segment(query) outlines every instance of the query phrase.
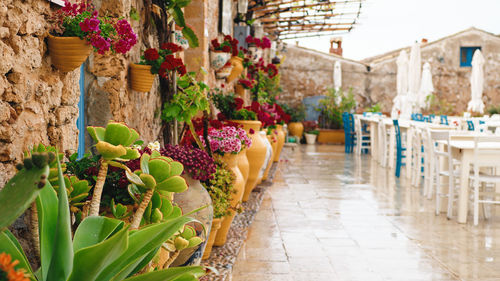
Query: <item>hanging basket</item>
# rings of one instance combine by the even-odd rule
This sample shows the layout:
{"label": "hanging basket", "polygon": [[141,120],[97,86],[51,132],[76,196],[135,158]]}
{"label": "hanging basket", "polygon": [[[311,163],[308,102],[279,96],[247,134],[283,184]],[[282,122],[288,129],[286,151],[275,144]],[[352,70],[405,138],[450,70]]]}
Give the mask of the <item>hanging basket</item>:
{"label": "hanging basket", "polygon": [[55,67],[61,71],[66,72],[72,71],[79,67],[87,58],[92,50],[92,48],[86,41],[81,39],[78,37],[60,37],[54,36],[49,34],[48,39],[48,48],[52,63]]}
{"label": "hanging basket", "polygon": [[211,49],[210,54],[210,66],[217,71],[218,70],[225,66],[228,61],[231,57],[232,56],[231,53],[224,52],[220,51],[212,51]]}
{"label": "hanging basket", "polygon": [[130,65],[130,85],[133,90],[140,92],[149,92],[156,76],[151,73],[151,65],[143,65],[132,63]]}

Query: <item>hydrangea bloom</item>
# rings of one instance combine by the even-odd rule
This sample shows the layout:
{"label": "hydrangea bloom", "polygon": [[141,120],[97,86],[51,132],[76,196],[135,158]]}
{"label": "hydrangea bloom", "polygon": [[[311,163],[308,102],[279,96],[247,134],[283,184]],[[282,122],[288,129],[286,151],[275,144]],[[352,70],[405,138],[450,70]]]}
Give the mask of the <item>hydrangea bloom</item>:
{"label": "hydrangea bloom", "polygon": [[[252,143],[245,130],[241,128],[237,128],[233,126],[224,126],[219,129],[213,127],[209,128],[208,133],[208,139],[210,143],[210,147],[213,152],[223,155],[226,153],[236,154],[246,147],[250,147]],[[203,145],[206,146],[204,138],[200,136]]]}

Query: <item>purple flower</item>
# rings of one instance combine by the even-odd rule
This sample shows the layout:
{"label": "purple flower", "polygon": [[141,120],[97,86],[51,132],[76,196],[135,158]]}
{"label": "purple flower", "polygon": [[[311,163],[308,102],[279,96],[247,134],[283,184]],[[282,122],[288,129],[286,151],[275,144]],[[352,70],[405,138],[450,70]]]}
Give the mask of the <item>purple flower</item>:
{"label": "purple flower", "polygon": [[99,35],[96,35],[92,37],[90,41],[92,46],[97,49],[99,54],[103,54],[110,49],[111,44],[110,43],[108,40]]}

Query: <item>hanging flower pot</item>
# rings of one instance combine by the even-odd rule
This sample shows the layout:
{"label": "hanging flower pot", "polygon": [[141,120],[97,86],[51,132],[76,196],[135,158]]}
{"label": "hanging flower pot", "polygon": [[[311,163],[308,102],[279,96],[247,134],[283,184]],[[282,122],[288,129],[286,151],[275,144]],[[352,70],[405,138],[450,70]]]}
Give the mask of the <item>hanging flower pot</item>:
{"label": "hanging flower pot", "polygon": [[189,43],[187,39],[183,36],[182,31],[178,30],[174,30],[174,42],[179,45],[185,50],[189,48]]}
{"label": "hanging flower pot", "polygon": [[52,63],[56,68],[64,72],[72,71],[79,67],[87,58],[92,50],[92,48],[86,41],[81,39],[78,37],[60,37],[54,36],[49,34],[48,41],[48,48]]}
{"label": "hanging flower pot", "polygon": [[243,64],[243,59],[237,56],[232,56],[229,61],[233,67],[231,72],[229,76],[228,76],[226,80],[229,84],[231,82],[240,76],[244,69]]}
{"label": "hanging flower pot", "polygon": [[[210,66],[216,70],[216,71],[224,67],[228,61],[231,57],[231,53],[229,53],[221,51],[215,51],[211,50],[210,53]],[[230,71],[228,74],[229,75]]]}
{"label": "hanging flower pot", "polygon": [[130,85],[133,90],[140,92],[148,92],[150,91],[156,75],[151,74],[151,65],[144,65],[132,63],[130,65]]}
{"label": "hanging flower pot", "polygon": [[224,79],[228,77],[230,75],[233,68],[233,66],[228,62],[223,68],[219,69],[216,73],[216,78],[219,79]]}

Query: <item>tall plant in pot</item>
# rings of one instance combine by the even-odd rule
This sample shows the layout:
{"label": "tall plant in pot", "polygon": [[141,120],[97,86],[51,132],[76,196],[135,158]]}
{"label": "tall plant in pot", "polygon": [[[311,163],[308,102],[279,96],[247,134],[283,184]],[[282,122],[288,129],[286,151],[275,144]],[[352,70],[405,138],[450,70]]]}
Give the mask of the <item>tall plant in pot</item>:
{"label": "tall plant in pot", "polygon": [[333,88],[329,88],[324,95],[327,97],[319,101],[319,106],[315,109],[320,112],[319,123],[320,128],[318,138],[318,142],[323,143],[343,143],[345,139],[344,136],[342,114],[344,112],[350,112],[356,107],[356,102],[351,88],[348,93],[344,93],[342,89],[336,90]]}
{"label": "tall plant in pot", "polygon": [[92,48],[100,54],[104,54],[109,51],[125,54],[137,43],[137,37],[130,25],[125,19],[119,19],[106,16],[100,16],[90,0],[81,0],[72,5],[68,0],[64,0],[64,6],[56,11],[51,17],[51,21],[53,25],[48,37],[48,48],[52,63],[57,68],[64,72],[72,71],[78,67],[84,62],[91,52]]}
{"label": "tall plant in pot", "polygon": [[304,127],[302,123],[304,121],[305,117],[305,108],[303,104],[302,103],[300,104],[292,107],[285,104],[281,105],[283,109],[286,113],[290,115],[290,121],[288,124],[288,129],[291,135],[301,139],[304,131]]}

